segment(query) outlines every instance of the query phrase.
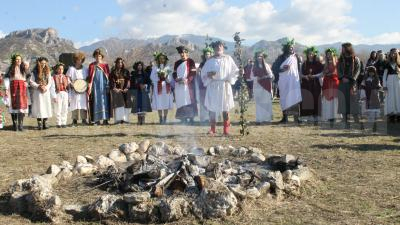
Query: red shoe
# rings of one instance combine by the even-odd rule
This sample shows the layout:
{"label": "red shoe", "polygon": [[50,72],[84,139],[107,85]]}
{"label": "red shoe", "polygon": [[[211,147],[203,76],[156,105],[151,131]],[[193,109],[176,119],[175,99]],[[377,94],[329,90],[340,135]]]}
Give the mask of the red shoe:
{"label": "red shoe", "polygon": [[230,122],[228,121],[224,121],[223,124],[224,128],[223,126],[223,134],[225,135],[229,135]]}
{"label": "red shoe", "polygon": [[208,132],[209,135],[215,135],[216,131],[216,123],[215,122],[211,122],[211,127],[209,131]]}

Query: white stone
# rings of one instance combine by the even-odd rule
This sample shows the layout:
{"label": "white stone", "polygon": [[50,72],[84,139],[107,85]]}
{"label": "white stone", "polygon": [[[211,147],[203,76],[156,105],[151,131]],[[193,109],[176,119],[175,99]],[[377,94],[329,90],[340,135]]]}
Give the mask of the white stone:
{"label": "white stone", "polygon": [[119,146],[119,150],[122,152],[126,155],[136,152],[139,148],[139,146],[136,142],[132,142],[130,143],[126,143]]}
{"label": "white stone", "polygon": [[215,156],[216,154],[215,147],[210,147],[208,151],[208,154],[212,156]]}
{"label": "white stone", "polygon": [[269,182],[262,182],[260,183],[256,186],[256,187],[261,194],[264,194],[269,193],[270,189],[271,186]]}
{"label": "white stone", "polygon": [[71,170],[67,168],[63,168],[59,174],[58,172],[57,179],[60,180],[69,180],[73,175],[72,171]]}
{"label": "white stone", "polygon": [[93,157],[89,155],[86,155],[84,156],[88,163],[94,164],[95,162],[94,158]]}
{"label": "white stone", "polygon": [[115,166],[115,162],[111,159],[105,156],[101,155],[97,158],[96,165],[101,169],[105,169],[109,167],[110,166]]}
{"label": "white stone", "polygon": [[253,188],[248,188],[246,191],[246,197],[250,199],[255,199],[260,197],[261,195],[261,194],[257,188],[255,187],[251,187]]}
{"label": "white stone", "polygon": [[70,170],[73,170],[74,167],[73,166],[71,163],[67,161],[63,161],[60,166],[61,169],[66,168]]}
{"label": "white stone", "polygon": [[88,207],[88,210],[91,215],[95,218],[99,219],[108,218],[114,218],[119,215],[117,214],[123,212],[122,208],[125,208],[126,203],[123,201],[122,196],[118,196],[109,194],[107,194],[100,197],[92,204]]}
{"label": "white stone", "polygon": [[249,147],[249,153],[252,153],[250,154],[255,153],[262,154],[262,151],[258,148],[253,147]]}
{"label": "white stone", "polygon": [[87,163],[87,161],[85,157],[80,155],[78,155],[76,159],[76,164],[80,163],[85,164],[83,163]]}
{"label": "white stone", "polygon": [[126,156],[128,161],[137,162],[143,159],[144,159],[144,155],[141,155],[141,154],[137,152],[132,152],[134,153],[131,153]]}
{"label": "white stone", "polygon": [[53,164],[51,165],[50,165],[46,172],[48,174],[50,174],[54,176],[57,176],[58,173],[62,171],[61,170],[59,166]]}
{"label": "white stone", "polygon": [[251,161],[257,163],[261,163],[265,161],[265,156],[263,154],[259,153],[252,153],[251,156]]}
{"label": "white stone", "polygon": [[246,155],[248,151],[246,148],[242,147],[239,148],[232,151],[232,155],[236,157],[242,157]]}
{"label": "white stone", "polygon": [[116,162],[127,162],[127,158],[126,158],[125,154],[124,154],[120,151],[117,149],[113,150],[108,154],[108,156],[109,158]]}
{"label": "white stone", "polygon": [[289,182],[291,179],[293,172],[291,170],[287,170],[282,173],[283,181],[285,182]]}
{"label": "white stone", "polygon": [[309,168],[305,166],[298,166],[298,168],[294,170],[293,171],[293,175],[295,175],[299,177],[299,178],[302,182],[311,180],[313,178],[313,174]]}
{"label": "white stone", "polygon": [[76,169],[77,173],[81,175],[86,175],[93,174],[97,169],[94,165],[87,163],[85,164],[78,164],[75,169]]}
{"label": "white stone", "polygon": [[139,147],[138,151],[144,153],[146,153],[150,145],[150,140],[146,139],[144,140],[139,143]]}

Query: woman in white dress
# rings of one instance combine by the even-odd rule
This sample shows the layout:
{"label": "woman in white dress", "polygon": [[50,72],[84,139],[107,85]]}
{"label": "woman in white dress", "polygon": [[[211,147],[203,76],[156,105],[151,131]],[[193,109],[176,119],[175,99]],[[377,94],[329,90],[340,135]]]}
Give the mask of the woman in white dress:
{"label": "woman in white dress", "polygon": [[255,62],[251,69],[250,73],[250,77],[254,77],[255,79],[253,83],[253,93],[255,101],[256,107],[256,125],[264,122],[271,122],[273,117],[272,110],[272,100],[273,96],[272,89],[272,81],[274,76],[269,65],[265,61],[267,54],[262,51],[255,52]]}
{"label": "woman in white dress", "polygon": [[168,57],[163,53],[155,53],[154,55],[156,64],[152,68],[150,78],[153,84],[152,99],[151,105],[153,110],[157,110],[158,112],[160,124],[165,124],[168,113],[168,109],[169,110],[173,108],[173,95],[171,87],[172,75],[172,71],[169,66],[165,65],[168,63]]}
{"label": "woman in white dress", "polygon": [[388,118],[388,121],[392,123],[396,122],[400,122],[400,78],[399,80],[400,72],[400,58],[398,49],[393,48],[390,52],[387,63],[385,67],[383,79],[383,87],[386,95],[384,109],[385,114]]}
{"label": "woman in white dress", "polygon": [[[69,94],[70,103],[69,110],[72,114],[72,126],[76,126],[80,118],[83,125],[88,125],[87,118],[87,96],[86,92],[79,93],[73,89],[73,84]],[[82,65],[85,60],[85,55],[81,52],[73,54],[74,66],[70,66],[66,74],[69,78],[72,84],[78,80],[86,80],[88,76],[88,68]]]}
{"label": "woman in white dress", "polygon": [[35,68],[31,77],[30,84],[33,89],[32,97],[33,101],[32,110],[32,117],[37,118],[38,128],[40,130],[44,129],[48,129],[48,126],[46,124],[48,118],[52,117],[52,98],[55,103],[56,97],[54,86],[54,82],[51,76],[51,73],[47,58],[41,57],[36,60],[37,64]]}

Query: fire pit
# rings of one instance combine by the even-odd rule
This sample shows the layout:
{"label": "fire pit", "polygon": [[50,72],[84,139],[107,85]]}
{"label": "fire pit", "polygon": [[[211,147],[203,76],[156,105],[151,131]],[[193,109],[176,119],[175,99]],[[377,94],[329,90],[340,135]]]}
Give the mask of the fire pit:
{"label": "fire pit", "polygon": [[[171,146],[162,142],[151,144],[149,140],[144,140],[138,144],[134,142],[123,144],[117,149],[113,150],[106,156],[101,155],[95,159],[90,156],[78,156],[74,165],[65,161],[58,165],[51,165],[43,175],[36,175],[28,179],[19,180],[12,184],[9,190],[9,204],[12,212],[27,215],[34,220],[57,222],[70,219],[100,220],[112,218],[144,223],[155,222],[166,222],[175,221],[187,216],[194,216],[200,219],[219,218],[228,216],[238,212],[238,207],[240,203],[249,199],[257,199],[266,194],[281,201],[287,195],[299,195],[300,186],[312,178],[312,171],[298,158],[291,155],[272,155],[267,157],[263,155],[261,150],[251,147],[216,146],[205,149],[200,147],[183,148],[179,146]],[[92,190],[98,189],[106,192],[94,201],[87,204],[65,204],[56,193],[57,186],[62,182],[71,182],[78,177]]]}

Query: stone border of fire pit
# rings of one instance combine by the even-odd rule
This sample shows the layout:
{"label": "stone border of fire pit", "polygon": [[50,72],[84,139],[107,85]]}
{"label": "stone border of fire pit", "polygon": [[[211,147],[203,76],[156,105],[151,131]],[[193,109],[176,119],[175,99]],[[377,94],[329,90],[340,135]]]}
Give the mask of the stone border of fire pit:
{"label": "stone border of fire pit", "polygon": [[[166,222],[175,221],[191,214],[200,219],[217,218],[228,216],[236,212],[239,203],[247,199],[256,199],[263,195],[271,195],[279,200],[286,194],[298,194],[302,184],[312,179],[313,173],[300,159],[290,155],[273,155],[265,157],[259,149],[251,147],[245,147],[219,146],[211,147],[207,150],[197,147],[190,148],[185,150],[178,145],[173,147],[162,142],[157,142],[151,145],[150,140],[144,140],[138,144],[134,142],[122,144],[118,149],[112,150],[107,156],[99,155],[96,160],[90,156],[77,156],[75,164],[64,161],[59,165],[50,165],[45,174],[32,176],[31,178],[19,180],[12,184],[8,190],[9,204],[11,212],[29,216],[32,220],[45,221],[56,223],[69,218],[83,218],[93,220],[116,218],[143,223],[150,222]],[[156,193],[146,192],[133,192],[122,194],[105,194],[89,205],[63,205],[60,198],[52,188],[62,180],[67,181],[74,176],[83,176],[128,162],[132,164],[167,156],[186,157],[188,173],[199,178],[196,182],[199,192],[194,199],[189,199],[184,195],[164,196]],[[237,169],[225,168],[221,160],[228,157],[245,157],[258,168],[254,171],[247,171],[240,167],[239,170],[244,170],[243,174],[257,180],[256,185],[245,187],[230,181],[237,179],[241,172]],[[220,157],[221,163],[214,163],[210,170],[210,157]],[[159,183],[170,175],[160,175]],[[211,172],[212,176],[200,176]],[[225,165],[229,161],[224,160]]]}

